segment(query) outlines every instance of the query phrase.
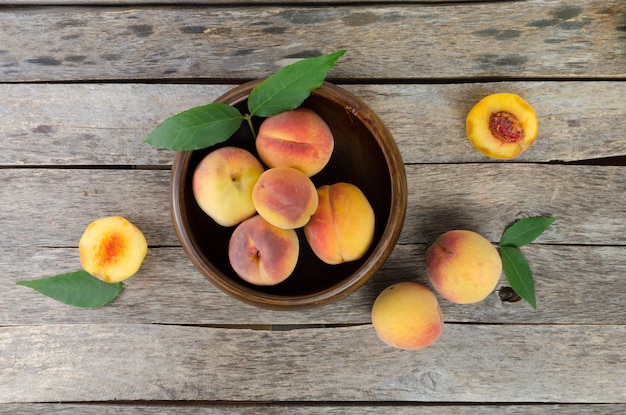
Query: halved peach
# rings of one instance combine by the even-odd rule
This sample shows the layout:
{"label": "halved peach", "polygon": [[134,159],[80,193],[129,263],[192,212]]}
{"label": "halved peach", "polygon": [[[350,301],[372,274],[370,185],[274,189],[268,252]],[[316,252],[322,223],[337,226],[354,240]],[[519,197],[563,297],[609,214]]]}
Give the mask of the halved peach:
{"label": "halved peach", "polygon": [[479,101],[469,112],[466,121],[466,133],[471,144],[483,154],[489,157],[500,159],[510,159],[516,157],[528,148],[534,141],[538,132],[538,122],[536,114],[532,106],[519,96],[511,93],[497,93],[488,96]]}
{"label": "halved peach", "polygon": [[84,232],[79,242],[79,248],[80,262],[84,270],[103,281],[112,283],[122,281],[134,275],[139,269],[147,253],[147,242],[142,232],[126,219],[120,216],[111,216],[98,219],[91,223]]}

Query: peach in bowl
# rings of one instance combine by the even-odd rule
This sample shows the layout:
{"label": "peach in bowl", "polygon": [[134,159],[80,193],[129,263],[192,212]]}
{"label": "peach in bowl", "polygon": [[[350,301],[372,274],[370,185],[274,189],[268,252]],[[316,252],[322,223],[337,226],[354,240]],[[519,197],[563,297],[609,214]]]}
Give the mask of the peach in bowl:
{"label": "peach in bowl", "polygon": [[[407,186],[403,161],[393,137],[378,116],[359,99],[347,91],[328,82],[323,82],[292,115],[297,122],[287,119],[253,118],[257,137],[244,125],[227,141],[202,150],[181,151],[176,154],[171,173],[170,198],[174,227],[183,249],[200,273],[221,290],[246,303],[265,308],[284,310],[317,307],[342,298],[358,289],[376,274],[395,247],[403,225],[407,203]],[[223,162],[229,168],[250,155],[261,163],[252,162],[225,177],[239,185],[240,193],[251,194],[248,202],[237,201],[230,209],[228,191],[219,186],[210,186],[193,176],[199,171],[218,165],[229,157],[239,161]],[[255,80],[236,87],[216,100],[245,111],[250,91],[263,80]],[[289,135],[293,124],[324,143],[321,149],[312,152],[309,144]],[[341,236],[329,231],[328,219],[337,221],[331,227],[345,231]],[[219,213],[214,218],[207,213],[206,205]],[[221,161],[204,161],[217,158],[213,152],[222,153]],[[233,155],[242,151],[246,156]]]}

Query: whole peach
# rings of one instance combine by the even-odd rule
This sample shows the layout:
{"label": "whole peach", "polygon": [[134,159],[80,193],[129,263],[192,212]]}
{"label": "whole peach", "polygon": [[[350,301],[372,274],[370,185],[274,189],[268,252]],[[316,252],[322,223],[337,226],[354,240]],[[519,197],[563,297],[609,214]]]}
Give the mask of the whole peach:
{"label": "whole peach", "polygon": [[265,286],[278,284],[290,276],[297,264],[299,253],[299,242],[295,230],[278,228],[265,221],[261,216],[256,215],[240,223],[235,229],[230,239],[228,253],[230,264],[238,275],[244,280],[252,284]]}
{"label": "whole peach", "polygon": [[319,202],[317,209],[309,221],[304,227],[304,232],[307,240],[314,253],[323,261],[329,264],[338,264],[359,259],[367,252],[373,240],[375,221],[374,211],[366,197],[358,187],[349,183],[339,182],[334,184],[321,186],[317,190]]}
{"label": "whole peach", "polygon": [[256,140],[256,147],[260,158],[268,167],[292,167],[301,171],[309,177],[314,175],[323,169],[331,157],[334,147],[334,139],[331,131],[327,124],[316,112],[303,107],[288,111],[266,118],[260,126]]}
{"label": "whole peach", "polygon": [[309,177],[297,169],[286,167],[277,167],[266,170],[259,178],[252,191],[252,201],[258,213],[266,220],[273,225],[285,229],[298,229],[308,222],[318,206],[318,196],[315,186]]}
{"label": "whole peach", "polygon": [[112,283],[122,281],[137,273],[147,253],[147,242],[142,232],[126,219],[120,216],[111,216],[98,219],[91,223],[86,229],[79,242],[79,249],[80,263],[84,270],[103,281]]}
{"label": "whole peach", "polygon": [[443,332],[444,320],[435,294],[424,285],[414,282],[400,282],[387,287],[377,297],[372,308],[371,317],[373,326],[379,338],[388,345],[398,348],[407,349],[419,349],[430,345],[436,341]]}
{"label": "whole peach", "polygon": [[200,208],[217,223],[223,226],[233,226],[250,217],[256,213],[252,198],[252,189],[263,172],[264,168],[258,159],[248,151],[237,147],[227,146],[210,152],[199,164],[194,172],[192,183],[193,194]]}
{"label": "whole peach", "polygon": [[486,298],[495,288],[502,272],[502,261],[496,248],[486,239],[476,232],[465,230],[452,230],[443,234],[427,249],[426,258],[427,272],[432,286],[446,299],[455,303],[465,304],[479,302]]}

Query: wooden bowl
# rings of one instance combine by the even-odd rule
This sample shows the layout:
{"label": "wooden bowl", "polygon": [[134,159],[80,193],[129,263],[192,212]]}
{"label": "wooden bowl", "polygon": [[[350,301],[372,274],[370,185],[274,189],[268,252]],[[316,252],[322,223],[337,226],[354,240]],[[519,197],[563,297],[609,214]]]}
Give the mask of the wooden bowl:
{"label": "wooden bowl", "polygon": [[[403,161],[393,137],[376,114],[360,100],[345,90],[326,82],[301,105],[315,111],[327,122],[334,135],[335,147],[328,165],[312,179],[316,186],[342,181],[354,184],[362,190],[374,209],[376,222],[374,240],[367,254],[359,260],[338,265],[328,265],[319,260],[310,249],[301,229],[297,230],[300,241],[300,257],[294,273],[285,281],[277,285],[268,287],[251,285],[238,277],[228,262],[228,241],[235,227],[223,227],[217,224],[198,207],[192,192],[192,178],[195,168],[207,153],[221,146],[230,145],[241,147],[257,155],[248,125],[244,122],[238,132],[226,142],[207,149],[177,153],[172,167],[170,191],[172,216],[175,230],[185,252],[199,271],[210,281],[223,291],[244,302],[264,308],[285,310],[309,308],[322,305],[343,297],[354,291],[375,275],[393,250],[402,229],[407,205],[407,186]],[[247,113],[247,100],[250,90],[263,80],[256,80],[232,89],[216,100],[235,106],[243,113]],[[262,119],[257,119],[257,131]]]}

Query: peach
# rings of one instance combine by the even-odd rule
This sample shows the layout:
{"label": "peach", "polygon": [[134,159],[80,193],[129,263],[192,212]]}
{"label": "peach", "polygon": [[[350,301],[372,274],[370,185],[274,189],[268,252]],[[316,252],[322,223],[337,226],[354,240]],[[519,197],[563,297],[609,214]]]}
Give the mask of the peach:
{"label": "peach", "polygon": [[141,231],[125,218],[118,216],[111,216],[98,219],[91,223],[86,229],[79,242],[79,253],[81,265],[85,271],[106,282],[113,283],[120,282],[134,275],[139,269],[147,253],[147,242]]}
{"label": "peach", "polygon": [[240,223],[235,229],[230,239],[228,252],[230,264],[238,275],[244,280],[252,284],[268,286],[278,284],[290,276],[296,267],[299,255],[299,242],[295,230],[278,228],[269,223],[258,214]]}
{"label": "peach", "polygon": [[237,147],[227,146],[213,151],[203,158],[195,170],[192,180],[192,188],[195,199],[201,209],[218,224],[228,227],[233,226],[254,215],[256,211],[252,199],[252,189],[263,172],[264,168],[259,160],[249,152]]}
{"label": "peach", "polygon": [[286,167],[277,167],[266,170],[259,178],[252,191],[252,201],[258,213],[267,221],[273,225],[285,229],[294,229],[299,228],[306,224],[318,206],[318,196],[315,186],[309,177],[297,169]]}
{"label": "peach", "polygon": [[327,164],[332,154],[334,147],[334,139],[331,131],[327,124],[316,112],[303,107],[288,111],[266,118],[260,126],[256,140],[256,147],[260,158],[268,167],[290,167],[298,169],[310,177],[321,171]]}
{"label": "peach", "polygon": [[358,187],[349,183],[339,182],[334,184],[321,186],[317,191],[319,200],[318,207],[308,223],[304,227],[304,232],[307,240],[314,253],[324,262],[330,264],[337,264],[360,259],[369,248],[373,240],[375,220],[374,212],[366,197]]}
{"label": "peach", "polygon": [[371,320],[376,333],[383,342],[393,347],[405,349],[419,349],[433,344],[443,333],[444,321],[436,295],[424,285],[414,282],[407,281],[394,284],[384,289],[378,296],[373,305],[371,313]]}
{"label": "peach", "polygon": [[466,130],[467,136],[472,145],[482,153],[487,156],[500,159],[510,159],[516,157],[528,148],[535,140],[538,130],[538,123],[535,111],[526,101],[517,95],[509,93],[496,93],[488,96],[479,101],[470,111],[466,120]]}
{"label": "peach", "polygon": [[486,239],[476,232],[465,230],[453,230],[440,235],[434,243],[426,251],[426,268],[431,283],[437,292],[449,301],[462,304],[475,303],[483,300],[494,290],[502,272],[502,261],[496,248]]}

